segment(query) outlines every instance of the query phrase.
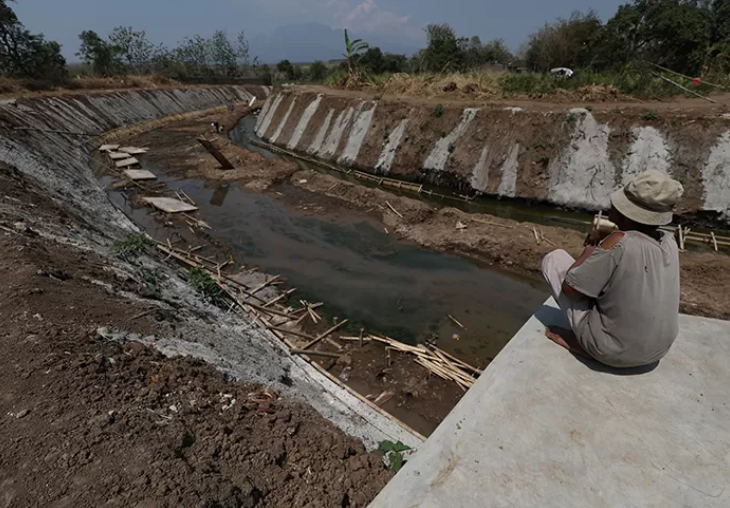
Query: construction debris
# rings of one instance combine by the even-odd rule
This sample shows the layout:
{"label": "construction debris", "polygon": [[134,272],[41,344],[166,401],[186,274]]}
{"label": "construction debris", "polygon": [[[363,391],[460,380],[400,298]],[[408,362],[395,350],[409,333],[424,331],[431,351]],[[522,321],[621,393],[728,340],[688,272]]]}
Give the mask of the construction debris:
{"label": "construction debris", "polygon": [[222,169],[230,170],[236,168],[220,151],[210,140],[200,137],[196,139],[221,165]]}
{"label": "construction debris", "polygon": [[116,144],[105,144],[99,147],[99,152],[103,152],[102,153],[115,151],[119,149],[120,145]]}
{"label": "construction debris", "polygon": [[129,157],[130,159],[129,154],[120,152],[109,152],[108,155],[110,159],[114,161],[128,159]]}
{"label": "construction debris", "polygon": [[175,213],[195,211],[199,208],[174,198],[162,197],[143,197],[141,200],[166,213]]}

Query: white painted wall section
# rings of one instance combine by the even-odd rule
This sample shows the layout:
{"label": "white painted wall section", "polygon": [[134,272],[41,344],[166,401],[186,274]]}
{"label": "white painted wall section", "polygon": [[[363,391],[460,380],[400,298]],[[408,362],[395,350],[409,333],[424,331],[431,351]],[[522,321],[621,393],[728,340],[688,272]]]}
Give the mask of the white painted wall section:
{"label": "white painted wall section", "polygon": [[608,125],[598,123],[588,110],[580,108],[569,111],[568,121],[575,124],[570,145],[550,168],[551,182],[548,200],[556,204],[579,207],[593,210],[609,208],[610,195],[614,187],[615,169],[609,157],[608,144],[611,130]]}
{"label": "white painted wall section", "polygon": [[450,148],[454,145],[459,138],[464,134],[480,109],[468,108],[463,111],[461,121],[451,133],[438,141],[435,147],[424,163],[424,168],[440,171],[443,170],[451,154]]}
{"label": "white painted wall section", "polygon": [[[336,153],[342,138],[355,112],[355,108],[349,107],[341,112],[336,119],[324,144],[322,150],[318,153],[321,157],[330,159],[333,158]],[[362,103],[358,108],[358,112],[362,105]]]}
{"label": "white painted wall section", "polygon": [[487,164],[488,155],[489,151],[486,145],[481,152],[480,157],[473,170],[472,176],[470,180],[470,183],[473,189],[482,192],[486,191],[489,179],[488,178],[488,174],[489,168]]}
{"label": "white painted wall section", "polygon": [[327,134],[334,115],[334,109],[330,109],[324,121],[320,127],[313,142],[308,149],[307,152],[310,155],[319,153],[322,149]]}
{"label": "white painted wall section", "polygon": [[297,147],[313,116],[317,110],[323,98],[323,94],[319,94],[306,108],[303,112],[301,117],[298,122],[287,145],[288,149],[293,150]]}
{"label": "white painted wall section", "polygon": [[516,143],[511,149],[509,154],[502,168],[502,174],[500,184],[497,191],[498,195],[508,197],[514,198],[516,194],[516,187],[518,167],[518,162],[520,151],[520,144]]}
{"label": "white painted wall section", "polygon": [[271,144],[276,144],[283,130],[287,123],[296,104],[299,97],[295,96],[292,100],[285,114],[279,124],[276,130],[270,140]]}
{"label": "white painted wall section", "polygon": [[387,174],[391,168],[407,127],[409,120],[405,117],[391,133],[390,133],[376,165],[376,170],[383,173]]}
{"label": "white painted wall section", "polygon": [[[274,97],[273,102],[266,113],[262,112],[259,116],[260,121],[260,125],[257,125],[256,134],[263,139],[265,139],[265,135],[269,128],[273,118],[279,106],[282,101],[284,96],[282,94],[278,94]],[[270,100],[266,103],[270,102]]]}
{"label": "white painted wall section", "polygon": [[661,132],[652,126],[646,126],[642,127],[636,127],[632,129],[634,140],[627,154],[622,170],[622,184],[627,184],[641,173],[649,169],[654,169],[671,175],[671,169],[672,161],[671,152],[667,142]]}
{"label": "white painted wall section", "polygon": [[702,174],[704,190],[704,210],[718,212],[723,215],[725,219],[730,219],[730,130],[721,136],[711,150]]}
{"label": "white painted wall section", "polygon": [[[356,115],[352,128],[345,147],[338,161],[339,164],[350,165],[356,161],[365,138],[369,130],[376,108],[376,103],[371,102],[369,103],[364,103]],[[372,105],[371,109],[363,110],[368,105]]]}

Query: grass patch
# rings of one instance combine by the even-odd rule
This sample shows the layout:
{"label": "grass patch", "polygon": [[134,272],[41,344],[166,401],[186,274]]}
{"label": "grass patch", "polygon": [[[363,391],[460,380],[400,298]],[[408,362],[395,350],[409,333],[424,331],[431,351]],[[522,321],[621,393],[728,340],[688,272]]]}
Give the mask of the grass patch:
{"label": "grass patch", "polygon": [[444,108],[442,104],[438,104],[435,108],[434,112],[434,116],[437,118],[441,118],[444,114]]}
{"label": "grass patch", "polygon": [[128,235],[122,240],[118,241],[113,244],[113,248],[117,256],[122,259],[130,261],[135,259],[146,252],[147,247],[151,246],[151,242],[147,235],[140,233],[133,233]]}
{"label": "grass patch", "polygon": [[210,300],[215,305],[222,307],[226,307],[226,296],[224,291],[207,271],[199,268],[192,268],[189,273],[189,281],[191,285],[197,292]]}
{"label": "grass patch", "polygon": [[660,115],[655,111],[653,110],[648,110],[650,111],[646,111],[642,116],[642,119],[646,121],[656,121],[661,119]]}

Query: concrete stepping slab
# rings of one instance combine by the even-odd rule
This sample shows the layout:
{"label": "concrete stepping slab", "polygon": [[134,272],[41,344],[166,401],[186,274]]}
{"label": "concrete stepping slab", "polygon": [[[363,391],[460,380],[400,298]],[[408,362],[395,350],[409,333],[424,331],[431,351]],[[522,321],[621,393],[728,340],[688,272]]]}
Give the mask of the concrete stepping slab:
{"label": "concrete stepping slab", "polygon": [[148,152],[148,148],[131,147],[123,147],[119,148],[119,152],[124,152],[131,155],[136,155],[145,154]]}
{"label": "concrete stepping slab", "polygon": [[130,157],[129,154],[120,152],[109,152],[108,155],[112,160],[119,160],[126,159]]}
{"label": "concrete stepping slab", "polygon": [[139,162],[136,158],[132,157],[124,160],[117,161],[116,163],[116,167],[119,168],[129,167],[135,165],[139,164]]}
{"label": "concrete stepping slab", "polygon": [[120,145],[116,144],[105,144],[99,147],[99,152],[110,152],[115,151],[119,149]]}
{"label": "concrete stepping slab", "polygon": [[174,198],[162,197],[143,197],[143,201],[164,212],[169,213],[189,212],[198,210],[199,208]]}
{"label": "concrete stepping slab", "polygon": [[124,173],[127,177],[134,181],[141,180],[152,180],[157,179],[156,175],[146,170],[139,170],[131,169],[129,170],[125,170]]}

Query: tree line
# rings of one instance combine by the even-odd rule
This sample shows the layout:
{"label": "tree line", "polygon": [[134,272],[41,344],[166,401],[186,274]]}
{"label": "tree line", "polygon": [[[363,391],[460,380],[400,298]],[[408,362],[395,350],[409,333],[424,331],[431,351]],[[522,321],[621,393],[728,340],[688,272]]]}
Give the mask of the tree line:
{"label": "tree line", "polygon": [[[137,31],[130,27],[117,27],[104,37],[91,30],[80,33],[80,46],[78,54],[92,75],[104,77],[126,74],[160,73],[173,77],[198,76],[278,76],[291,81],[323,81],[330,73],[349,73],[354,62],[364,74],[472,72],[494,64],[524,67],[531,71],[544,72],[559,66],[603,72],[620,72],[638,63],[649,62],[692,76],[730,74],[730,0],[632,0],[620,7],[612,18],[603,23],[594,11],[573,13],[569,18],[559,18],[529,35],[527,42],[515,56],[507,47],[502,39],[496,39],[483,43],[478,36],[461,37],[448,24],[431,24],[426,27],[427,45],[413,56],[386,53],[361,42],[356,55],[347,50],[340,63],[329,64],[319,61],[303,67],[284,60],[272,68],[250,58],[248,44],[243,31],[232,41],[225,31],[217,31],[209,38],[197,36],[186,38],[173,48],[151,42],[144,31]],[[0,75],[59,83],[68,78],[67,66],[59,44],[27,31],[10,6],[14,0],[0,0]]]}
{"label": "tree line", "polygon": [[[483,43],[477,35],[471,38],[459,36],[448,24],[431,24],[426,27],[427,45],[412,57],[385,53],[378,48],[369,48],[359,56],[359,65],[364,72],[373,75],[398,72],[421,73],[474,72],[489,65],[500,64],[506,67],[518,67],[535,72],[546,72],[555,67],[565,67],[603,72],[621,72],[647,61],[691,76],[726,75],[730,72],[730,0],[633,0],[619,7],[615,15],[604,24],[594,11],[572,13],[568,18],[558,18],[529,35],[526,43],[517,54],[512,54],[500,38]],[[318,80],[328,73],[342,71],[347,65],[344,61],[339,68],[326,68],[321,61],[311,67],[308,76],[285,60],[276,69],[290,80],[305,79]]]}

